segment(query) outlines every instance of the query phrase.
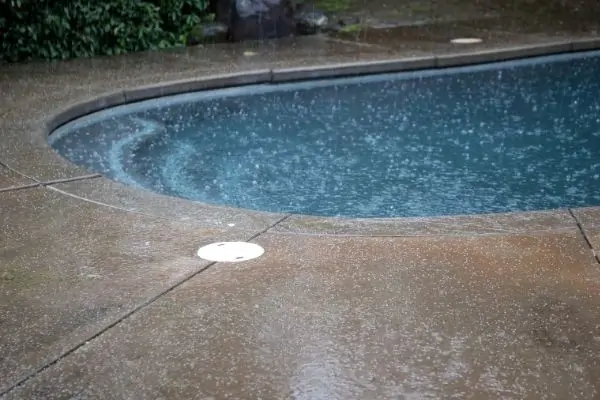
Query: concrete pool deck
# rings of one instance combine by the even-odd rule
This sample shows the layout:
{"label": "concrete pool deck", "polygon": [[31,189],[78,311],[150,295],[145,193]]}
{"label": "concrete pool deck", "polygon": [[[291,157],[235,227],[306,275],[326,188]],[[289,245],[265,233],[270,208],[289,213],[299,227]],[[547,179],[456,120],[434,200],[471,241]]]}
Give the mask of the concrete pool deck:
{"label": "concrete pool deck", "polygon": [[[379,69],[411,59],[430,67],[577,50],[600,48],[596,25],[557,29],[546,25],[516,26],[486,21],[406,28],[397,38],[363,37],[349,40],[309,37],[258,44],[219,45],[119,57],[0,67],[0,215],[0,399],[160,398],[171,399],[392,399],[439,398],[600,399],[600,264],[595,252],[600,250],[600,207],[516,214],[393,220],[343,220],[263,213],[204,205],[129,188],[69,164],[50,149],[44,140],[48,129],[67,117],[102,106],[120,102],[174,90],[156,84],[178,80],[178,90],[190,90],[205,85],[199,78],[228,73],[224,80],[300,78],[300,67],[311,67],[311,74],[336,73],[358,73],[360,61]],[[239,264],[209,263],[194,255],[202,244],[230,240],[255,242],[266,248],[263,257]],[[483,37],[483,44],[456,46],[447,42],[454,37]]]}

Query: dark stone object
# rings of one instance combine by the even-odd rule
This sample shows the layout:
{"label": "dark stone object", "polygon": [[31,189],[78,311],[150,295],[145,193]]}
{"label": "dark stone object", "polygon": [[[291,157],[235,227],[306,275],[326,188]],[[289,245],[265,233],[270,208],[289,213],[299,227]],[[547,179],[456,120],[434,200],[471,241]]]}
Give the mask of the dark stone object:
{"label": "dark stone object", "polygon": [[211,0],[209,6],[209,12],[214,13],[216,22],[228,27],[227,39],[234,41],[271,39],[284,37],[296,34],[314,34],[325,30],[331,25],[327,16],[321,11],[311,6],[303,4],[296,0]]}
{"label": "dark stone object", "polygon": [[295,34],[294,8],[291,0],[235,0],[231,16],[230,31],[230,39],[234,41],[271,39],[289,36]]}
{"label": "dark stone object", "polygon": [[293,0],[211,0],[209,3],[209,12],[215,13],[215,21],[228,26],[228,39],[235,41],[268,39],[289,36],[295,33],[294,6]]}
{"label": "dark stone object", "polygon": [[325,29],[329,24],[329,19],[323,12],[313,8],[309,9],[304,7],[295,14],[295,17],[298,34],[315,34]]}
{"label": "dark stone object", "polygon": [[218,22],[213,22],[211,23],[201,24],[194,28],[190,33],[187,38],[187,45],[192,46],[197,45],[203,43],[213,43],[226,42],[229,28],[225,24]]}

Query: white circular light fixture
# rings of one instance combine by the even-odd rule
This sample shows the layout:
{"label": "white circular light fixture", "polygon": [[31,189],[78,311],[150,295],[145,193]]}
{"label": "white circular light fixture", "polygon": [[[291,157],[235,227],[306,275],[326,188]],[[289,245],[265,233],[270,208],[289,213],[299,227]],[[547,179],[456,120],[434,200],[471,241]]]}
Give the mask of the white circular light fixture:
{"label": "white circular light fixture", "polygon": [[456,44],[473,44],[482,43],[483,41],[482,39],[478,38],[470,38],[466,37],[468,38],[455,38],[450,41],[451,43]]}
{"label": "white circular light fixture", "polygon": [[264,249],[260,246],[256,244],[245,242],[217,242],[202,247],[198,249],[197,254],[200,258],[210,261],[217,262],[240,262],[249,260],[260,257],[264,253]]}

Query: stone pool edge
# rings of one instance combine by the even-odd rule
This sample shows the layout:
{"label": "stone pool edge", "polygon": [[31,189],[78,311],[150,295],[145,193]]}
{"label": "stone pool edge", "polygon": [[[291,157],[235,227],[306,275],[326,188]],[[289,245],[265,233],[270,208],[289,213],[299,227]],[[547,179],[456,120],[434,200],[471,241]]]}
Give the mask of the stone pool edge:
{"label": "stone pool edge", "polygon": [[[510,46],[472,51],[465,50],[438,56],[423,56],[375,61],[356,62],[292,68],[274,68],[164,82],[111,92],[86,101],[73,104],[60,110],[46,121],[43,142],[50,133],[69,121],[106,108],[158,97],[219,88],[257,84],[275,84],[305,80],[336,78],[353,76],[473,65],[565,53],[589,51],[600,49],[600,38],[582,38],[567,40],[562,39],[546,43]],[[537,233],[579,230],[578,225],[569,209],[556,209],[541,211],[417,218],[411,217],[361,219],[291,215],[283,222],[270,230],[282,234],[396,236],[427,236]],[[121,204],[123,196],[111,196],[112,190],[130,192],[135,199],[142,192],[144,201],[137,201],[136,211],[161,217],[174,217],[164,215],[164,208],[153,207],[153,199],[160,203],[173,199],[173,203],[189,203],[190,208],[202,208],[202,213],[214,210],[219,214],[229,210],[234,214],[262,219],[274,213],[200,203],[172,197],[130,187],[125,188],[117,182],[104,177],[99,177],[93,191],[85,190],[85,193],[77,193],[77,185],[64,192],[89,201],[98,202],[96,198],[101,196],[103,204],[131,209],[131,202],[127,206]],[[197,219],[199,214],[184,212],[180,219]],[[47,145],[48,149],[75,170],[80,168],[64,159]],[[597,211],[600,216],[600,207],[585,207],[589,211]]]}
{"label": "stone pool edge", "polygon": [[306,80],[338,78],[365,75],[465,66],[558,54],[590,51],[600,49],[600,37],[596,38],[564,39],[537,44],[508,46],[491,49],[481,49],[474,51],[459,51],[450,54],[407,57],[384,60],[351,62],[289,68],[278,68],[251,70],[237,73],[221,74],[189,79],[169,81],[110,92],[88,100],[69,105],[58,111],[48,119],[46,135],[69,121],[106,108],[154,98],[197,91],[256,84],[275,84]]}

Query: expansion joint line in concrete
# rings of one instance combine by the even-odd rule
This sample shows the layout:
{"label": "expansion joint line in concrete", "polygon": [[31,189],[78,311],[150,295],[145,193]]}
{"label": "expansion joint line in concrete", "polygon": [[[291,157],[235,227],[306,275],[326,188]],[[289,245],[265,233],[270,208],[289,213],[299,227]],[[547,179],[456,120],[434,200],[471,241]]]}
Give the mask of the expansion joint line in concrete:
{"label": "expansion joint line in concrete", "polygon": [[41,186],[49,186],[62,183],[66,183],[83,180],[94,179],[102,177],[102,175],[100,174],[88,174],[90,175],[74,176],[76,177],[57,179],[41,182],[40,183]]}
{"label": "expansion joint line in concrete", "polygon": [[2,188],[0,188],[0,193],[4,192],[24,190],[25,189],[30,189],[42,187],[43,188],[62,183],[93,179],[103,176],[99,174],[90,174],[92,175],[77,176],[77,177],[58,179],[47,181],[38,181],[32,178],[28,177],[27,178],[32,180],[34,183],[18,185]]}
{"label": "expansion joint line in concrete", "polygon": [[[198,275],[206,271],[218,262],[211,262],[198,270],[191,273],[182,278],[167,288],[134,307],[133,309],[125,313],[95,333],[71,347],[55,358],[24,377],[4,390],[0,392],[0,398],[7,394],[18,387],[21,386],[32,378],[64,359],[82,347],[138,312],[147,307]],[[293,215],[287,214],[264,229],[256,233],[247,239],[246,242],[250,242],[264,234]]]}
{"label": "expansion joint line in concrete", "polygon": [[31,184],[20,185],[1,188],[0,189],[0,193],[4,192],[15,191],[34,188],[38,187],[41,185],[38,183],[33,183]]}
{"label": "expansion joint line in concrete", "polygon": [[600,264],[600,256],[596,251],[594,247],[583,226],[578,218],[573,211],[569,207],[568,211],[576,223],[576,224],[583,239],[592,253],[597,263]]}
{"label": "expansion joint line in concrete", "polygon": [[41,184],[41,182],[33,177],[22,173],[11,167],[11,166],[0,161],[0,166],[1,166],[18,175],[26,178],[31,180],[32,181],[37,184]]}
{"label": "expansion joint line in concrete", "polygon": [[98,178],[103,176],[98,173],[77,176],[66,178],[55,179],[44,181],[35,178],[35,177],[27,175],[15,169],[1,161],[0,162],[0,166],[18,175],[28,179],[32,181],[32,183],[19,185],[14,186],[0,189],[0,192],[8,191],[25,189],[37,187],[44,187],[56,184],[65,183],[82,180],[93,179]]}

